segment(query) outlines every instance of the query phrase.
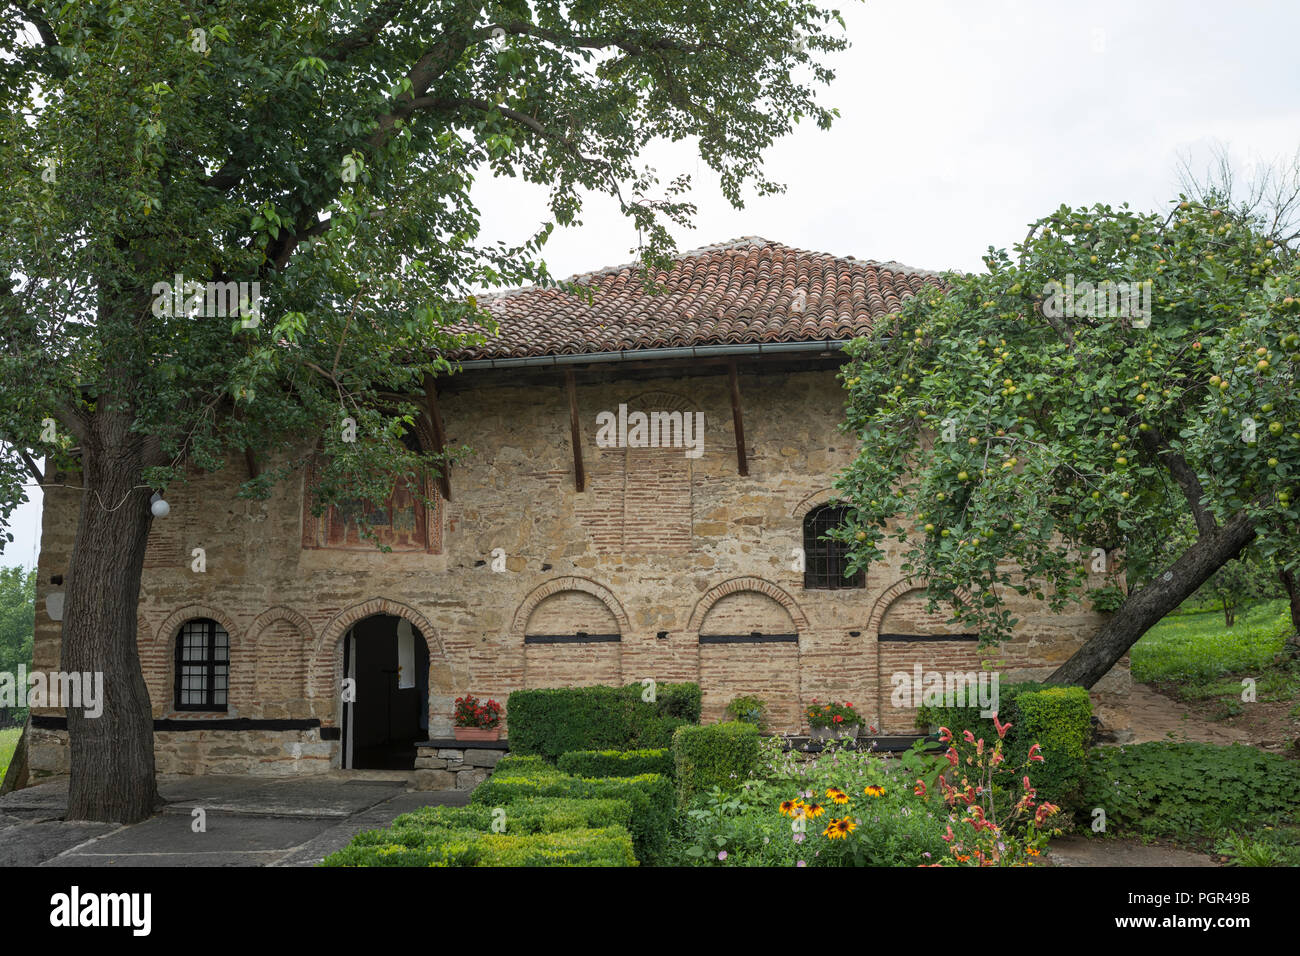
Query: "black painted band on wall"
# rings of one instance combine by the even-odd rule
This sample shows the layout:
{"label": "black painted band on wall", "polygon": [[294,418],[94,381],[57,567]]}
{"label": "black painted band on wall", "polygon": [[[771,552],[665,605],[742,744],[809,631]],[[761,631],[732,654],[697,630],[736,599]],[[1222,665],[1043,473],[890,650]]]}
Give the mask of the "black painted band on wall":
{"label": "black painted band on wall", "polygon": [[525,635],[524,644],[572,644],[621,642],[621,634],[591,634],[584,632],[579,632],[575,634],[565,634],[547,635],[541,634]]}
{"label": "black painted band on wall", "polygon": [[[337,739],[337,728],[322,728],[319,718],[299,719],[282,719],[218,718],[214,719],[155,719],[152,724],[155,732],[195,731],[210,730],[252,731],[257,730],[284,731],[321,729],[321,739]],[[67,730],[67,718],[61,716],[31,715],[32,726],[40,729]],[[334,730],[334,738],[327,737],[326,732]]]}
{"label": "black painted band on wall", "polygon": [[798,634],[764,634],[757,632],[752,632],[747,635],[699,635],[699,644],[749,644],[772,643],[798,643]]}
{"label": "black painted band on wall", "polygon": [[950,634],[942,635],[923,635],[911,634],[883,633],[878,636],[878,642],[922,642],[945,641],[978,641],[980,635],[971,633]]}

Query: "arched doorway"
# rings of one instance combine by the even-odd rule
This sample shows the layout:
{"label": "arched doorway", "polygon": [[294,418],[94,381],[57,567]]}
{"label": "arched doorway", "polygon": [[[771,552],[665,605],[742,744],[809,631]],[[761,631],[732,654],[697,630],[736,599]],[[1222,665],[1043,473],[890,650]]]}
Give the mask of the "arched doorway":
{"label": "arched doorway", "polygon": [[423,634],[403,617],[377,613],[354,623],[342,640],[344,687],[341,730],[342,746],[341,768],[348,769],[414,770],[416,743],[429,739],[429,653]]}

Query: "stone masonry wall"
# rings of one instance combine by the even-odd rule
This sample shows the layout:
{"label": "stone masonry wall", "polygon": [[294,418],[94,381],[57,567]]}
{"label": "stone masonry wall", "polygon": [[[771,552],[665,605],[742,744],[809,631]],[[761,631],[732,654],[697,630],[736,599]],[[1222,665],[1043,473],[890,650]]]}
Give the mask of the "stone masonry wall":
{"label": "stone masonry wall", "polygon": [[[832,369],[776,371],[743,368],[739,377],[750,475],[738,476],[726,367],[653,380],[576,376],[587,490],[575,492],[568,406],[561,375],[542,385],[505,373],[467,373],[449,380],[439,399],[449,443],[475,449],[449,473],[452,499],[429,517],[441,531],[441,551],[390,553],[303,548],[302,473],[264,502],[239,501],[233,493],[247,474],[238,456],[223,473],[200,475],[166,490],[172,513],[153,522],[139,606],[139,649],[156,719],[204,721],[173,708],[173,642],[184,620],[214,617],[231,636],[229,719],[306,721],[313,730],[169,731],[158,733],[159,769],[298,773],[339,765],[339,741],[327,739],[340,720],[341,642],[350,625],[376,612],[406,617],[423,636],[429,650],[429,736],[450,736],[453,698],[467,692],[504,701],[513,689],[562,684],[700,680],[706,720],[718,720],[731,697],[752,692],[767,698],[777,731],[800,731],[802,710],[812,698],[850,700],[877,726],[899,727],[900,715],[889,715],[889,674],[921,654],[923,663],[974,665],[973,643],[952,654],[931,644],[894,648],[875,639],[882,632],[943,627],[917,610],[914,588],[901,574],[897,541],[859,589],[806,590],[792,560],[808,509],[832,499],[831,483],[856,454],[856,444],[838,429],[844,400]],[[1018,599],[1016,640],[984,656],[1020,674],[1046,674],[1093,632],[1101,617],[1081,607],[1055,617],[1035,602]],[[631,411],[698,410],[705,414],[703,455],[688,459],[682,449],[598,448],[596,414],[622,405]],[[80,492],[51,486],[46,491],[37,599],[36,668],[58,668],[60,626],[44,612],[52,576],[66,574]],[[33,772],[59,772],[62,733],[48,730],[34,740]],[[700,635],[797,633],[796,643],[704,643]],[[618,634],[616,643],[524,643],[525,634]],[[1123,692],[1128,673],[1117,668],[1106,687]],[[193,548],[206,552],[206,572],[191,570]],[[493,549],[504,551],[504,570],[493,571]]]}

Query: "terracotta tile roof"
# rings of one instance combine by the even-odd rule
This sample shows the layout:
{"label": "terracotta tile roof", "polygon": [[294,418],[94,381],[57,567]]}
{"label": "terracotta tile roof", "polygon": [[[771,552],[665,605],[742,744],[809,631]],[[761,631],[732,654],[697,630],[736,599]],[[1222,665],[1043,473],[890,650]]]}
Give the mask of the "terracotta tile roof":
{"label": "terracotta tile roof", "polygon": [[560,355],[712,345],[791,342],[842,339],[869,332],[875,318],[892,312],[926,283],[940,284],[939,274],[890,262],[867,261],[796,249],[753,236],[684,253],[669,269],[654,276],[664,291],[647,295],[633,264],[573,277],[571,281],[594,290],[592,304],[559,289],[532,287],[480,297],[479,303],[494,314],[500,333],[483,345],[456,353],[458,360]]}

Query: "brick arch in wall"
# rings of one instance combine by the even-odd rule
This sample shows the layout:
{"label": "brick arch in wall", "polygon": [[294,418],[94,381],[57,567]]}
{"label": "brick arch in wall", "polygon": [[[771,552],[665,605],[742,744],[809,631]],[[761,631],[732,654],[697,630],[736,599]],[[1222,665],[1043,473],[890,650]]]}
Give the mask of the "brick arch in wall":
{"label": "brick arch in wall", "polygon": [[709,610],[721,599],[731,594],[744,591],[752,591],[768,596],[786,609],[799,632],[803,632],[810,626],[806,616],[788,592],[772,582],[756,577],[737,577],[724,582],[710,589],[697,602],[688,622],[687,630],[692,633],[698,632]]}
{"label": "brick arch in wall", "polygon": [[314,644],[314,630],[308,620],[298,611],[283,605],[275,605],[261,612],[249,627],[247,644],[256,657],[257,667],[253,685],[254,697],[264,718],[309,718],[317,715],[308,697],[308,653]]}
{"label": "brick arch in wall", "polygon": [[[207,605],[191,604],[174,610],[158,627],[150,644],[141,647],[142,665],[155,716],[174,711],[175,642],[184,623],[193,619],[208,618],[217,622],[229,635],[229,657],[231,692],[233,698],[233,684],[238,674],[250,664],[245,658],[246,648],[244,633],[224,611]],[[228,706],[238,714],[238,703],[232,699]]]}
{"label": "brick arch in wall", "polygon": [[[896,600],[913,591],[924,590],[925,585],[910,579],[903,579],[896,582],[888,588],[875,600],[867,622],[867,633],[873,637],[879,633],[879,629],[885,615],[891,606]],[[957,589],[955,592],[963,604],[972,604],[972,596],[965,589]]]}
{"label": "brick arch in wall", "polygon": [[[444,649],[435,627],[423,614],[408,605],[386,598],[374,598],[339,611],[322,629],[312,648],[307,679],[307,696],[315,701],[318,714],[326,724],[337,724],[340,718],[339,695],[334,690],[342,685],[342,640],[352,625],[371,616],[388,615],[406,619],[423,637],[427,647],[430,667],[429,700],[431,728],[435,725],[438,717],[450,715],[450,697],[442,701],[450,681],[435,679],[439,670],[449,677],[448,664]],[[440,708],[448,711],[444,715]]]}
{"label": "brick arch in wall", "polygon": [[698,663],[704,721],[724,720],[725,707],[732,697],[755,694],[767,701],[771,728],[780,731],[798,730],[802,696],[801,637],[809,628],[808,618],[786,591],[769,581],[755,577],[739,577],[724,582],[707,591],[697,603],[688,623],[688,632],[698,640]]}
{"label": "brick arch in wall", "polygon": [[529,593],[516,611],[511,628],[511,646],[522,650],[523,687],[530,688],[592,685],[618,685],[622,683],[622,639],[631,627],[627,615],[620,603],[608,588],[586,578],[564,577],[546,582]]}
{"label": "brick arch in wall", "polygon": [[800,523],[809,511],[821,505],[841,500],[841,493],[833,488],[827,487],[814,492],[803,498],[793,506],[790,513],[792,518],[799,519]]}
{"label": "brick arch in wall", "polygon": [[629,620],[621,604],[609,589],[590,579],[574,576],[553,579],[538,586],[525,597],[513,617],[510,634],[513,642],[522,642],[528,621],[535,609],[549,597],[567,591],[584,592],[593,596],[603,603],[616,621],[621,633],[626,633],[630,628]]}
{"label": "brick arch in wall", "polygon": [[[903,621],[889,626],[889,631],[916,631],[910,640],[906,634],[889,633],[888,639],[882,639],[882,631],[890,611],[913,595],[924,595],[924,585],[912,579],[904,579],[894,583],[878,597],[868,618],[866,637],[875,646],[877,686],[876,712],[885,733],[907,734],[916,732],[914,706],[896,706],[893,696],[895,688],[894,675],[901,674],[914,678],[916,665],[920,665],[923,672],[979,672],[982,667],[978,641],[956,636],[949,641],[941,637],[953,626],[940,618],[940,611],[932,615],[917,607],[912,613],[922,615],[920,621]],[[964,604],[970,604],[973,596],[959,588],[955,593]],[[905,685],[910,688],[914,680]]]}

